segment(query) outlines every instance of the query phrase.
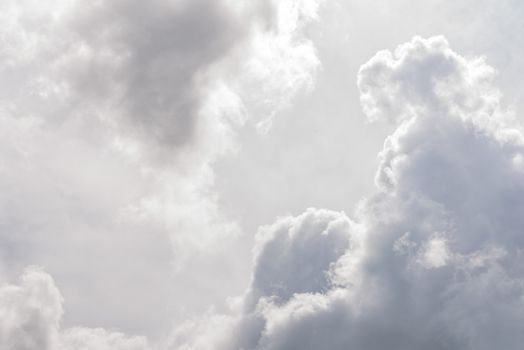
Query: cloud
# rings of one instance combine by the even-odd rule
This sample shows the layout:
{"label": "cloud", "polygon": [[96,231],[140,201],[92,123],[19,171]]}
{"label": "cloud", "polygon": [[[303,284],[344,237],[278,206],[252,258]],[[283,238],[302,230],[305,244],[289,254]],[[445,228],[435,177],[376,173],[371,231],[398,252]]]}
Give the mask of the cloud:
{"label": "cloud", "polygon": [[[258,349],[269,330],[278,327],[278,323],[284,323],[288,313],[280,308],[291,308],[297,297],[313,301],[322,298],[322,293],[329,291],[332,286],[330,272],[339,258],[343,255],[350,244],[350,234],[353,224],[344,213],[320,209],[310,209],[298,217],[285,216],[279,219],[273,224],[261,228],[257,235],[257,240],[254,250],[254,269],[250,288],[241,300],[232,300],[230,306],[233,312],[229,315],[221,315],[211,311],[201,319],[190,321],[175,331],[170,340],[170,349]],[[308,304],[305,309],[296,311],[306,314],[313,312],[315,304]]]}
{"label": "cloud", "polygon": [[108,350],[148,350],[152,349],[146,338],[137,336],[128,336],[120,332],[106,330],[99,328],[94,329],[86,328],[72,328],[61,332],[60,338],[62,350],[89,350],[93,349]]}
{"label": "cloud", "polygon": [[302,87],[311,83],[319,63],[312,44],[302,33],[303,26],[316,18],[319,0],[288,0],[281,2],[269,0],[254,4],[226,0],[214,1],[204,0],[192,1],[180,0],[144,2],[132,0],[120,0],[109,3],[97,2],[82,4],[76,1],[58,0],[39,6],[28,0],[20,2],[8,1],[2,5],[6,25],[1,28],[6,46],[3,50],[3,77],[14,85],[0,99],[12,109],[10,113],[22,116],[35,116],[47,123],[62,122],[76,118],[88,118],[101,121],[105,127],[113,130],[119,146],[129,153],[145,153],[142,161],[158,158],[164,163],[195,156],[195,151],[203,152],[205,162],[213,154],[223,152],[229,143],[229,130],[246,118],[244,109],[248,108],[257,114],[252,105],[261,99],[266,108],[262,112],[272,114]]}
{"label": "cloud", "polygon": [[287,302],[295,293],[321,293],[329,287],[329,277],[328,272],[331,265],[348,249],[349,241],[350,221],[344,214],[323,210],[310,209],[298,217],[285,217],[280,219],[273,225],[261,228],[257,236],[257,242],[255,248],[255,263],[253,275],[252,288],[253,297],[257,300],[263,297],[274,297],[279,302]]}
{"label": "cloud", "polygon": [[[77,1],[53,1],[43,6],[28,1],[9,1],[2,3],[2,39],[6,44],[2,51],[3,64],[0,74],[4,83],[0,91],[0,109],[5,123],[22,135],[15,148],[3,157],[6,163],[28,162],[45,164],[50,171],[38,170],[67,182],[70,175],[48,164],[57,151],[71,158],[91,157],[89,166],[104,174],[108,162],[116,164],[114,168],[130,174],[132,190],[122,213],[151,219],[177,233],[172,236],[176,246],[181,241],[197,248],[215,236],[225,237],[238,229],[222,218],[213,189],[213,161],[235,148],[235,130],[251,118],[255,124],[261,119],[271,117],[303,87],[312,84],[314,73],[319,64],[312,43],[301,33],[304,25],[315,18],[319,0],[264,1],[259,3],[202,0],[190,1],[181,0],[144,2],[132,0],[84,4]],[[98,152],[87,156],[90,148],[100,148],[108,161],[96,159]]]}
{"label": "cloud", "polygon": [[245,305],[229,320],[233,340],[225,346],[217,345],[215,349],[388,349],[491,349],[502,346],[506,349],[520,349],[523,340],[524,288],[522,219],[524,179],[520,162],[524,148],[524,138],[510,114],[500,106],[500,93],[493,85],[495,70],[478,57],[464,57],[454,52],[444,37],[415,38],[392,51],[381,51],[360,68],[358,80],[363,108],[369,118],[392,121],[397,126],[384,144],[376,177],[377,193],[360,202],[353,221],[341,214],[311,209],[298,217],[278,220],[274,225],[262,229],[255,251],[255,267],[251,288],[239,303]]}
{"label": "cloud", "polygon": [[[316,17],[318,0],[259,1],[201,0],[140,1],[128,0],[84,2],[75,0],[54,0],[44,3],[30,0],[8,1],[0,3],[0,124],[0,244],[0,277],[11,279],[27,265],[42,265],[57,279],[68,306],[65,322],[74,324],[78,321],[104,326],[117,325],[133,331],[139,329],[151,333],[172,318],[167,310],[173,306],[192,310],[188,299],[195,298],[202,304],[208,295],[186,292],[186,287],[215,295],[221,292],[196,283],[193,276],[210,264],[219,278],[235,268],[231,259],[224,257],[227,248],[238,243],[239,229],[233,218],[223,215],[214,188],[213,162],[237,148],[235,131],[246,122],[256,123],[277,111],[303,87],[312,84],[319,63],[312,44],[303,33],[304,26]],[[174,273],[177,277],[177,290],[171,286]],[[94,309],[91,304],[102,305],[103,313]],[[187,298],[178,303],[170,302],[178,297]],[[121,303],[111,300],[117,294]]]}
{"label": "cloud", "polygon": [[277,1],[273,0],[269,2],[274,9],[273,14],[265,24],[255,32],[255,37],[250,44],[250,49],[253,53],[246,63],[244,72],[236,90],[248,92],[243,94],[248,109],[255,119],[258,132],[265,135],[271,127],[273,119],[278,111],[287,106],[293,98],[300,90],[312,88],[315,74],[320,65],[313,42],[304,35],[304,26],[318,18],[318,8],[324,0],[293,0]]}
{"label": "cloud", "polygon": [[[236,147],[235,130],[248,121],[267,133],[275,114],[302,89],[310,87],[319,64],[313,45],[304,35],[305,25],[316,18],[319,0],[266,1],[257,3],[222,1],[119,1],[84,4],[74,1],[52,1],[44,5],[28,0],[22,2],[6,1],[0,7],[2,48],[0,74],[0,136],[1,272],[4,279],[20,266],[35,261],[50,266],[65,283],[70,275],[90,276],[64,289],[80,299],[82,286],[122,300],[120,315],[98,315],[111,323],[114,319],[153,324],[163,306],[159,291],[170,272],[171,257],[191,259],[200,253],[221,255],[239,228],[221,214],[213,187],[213,162]],[[166,347],[172,349],[441,349],[520,349],[523,339],[524,289],[523,250],[524,138],[511,114],[501,106],[501,94],[493,83],[496,72],[482,57],[465,57],[453,51],[444,37],[415,38],[392,51],[380,51],[359,69],[358,83],[363,111],[371,121],[385,120],[395,126],[384,144],[376,177],[377,192],[361,202],[352,220],[343,213],[313,208],[296,217],[283,217],[258,231],[251,284],[243,296],[229,299],[229,314],[211,310],[200,319],[191,319],[173,332]],[[40,268],[26,269],[19,283],[0,286],[0,345],[8,349],[150,349],[147,339],[100,328],[63,328],[63,300],[51,277]],[[226,270],[219,264],[212,267],[218,286]],[[93,298],[82,316],[100,313]],[[130,318],[126,306],[138,299],[140,306]],[[178,295],[165,292],[164,298],[183,304]],[[192,277],[200,272],[189,268],[185,273]],[[175,252],[164,248],[170,240]],[[138,284],[143,294],[132,294]]]}
{"label": "cloud", "polygon": [[100,329],[76,328],[64,330],[59,326],[63,312],[63,300],[51,277],[40,267],[32,266],[25,269],[18,285],[8,284],[0,286],[0,344],[3,349],[10,350],[60,350],[87,349],[144,350],[150,349],[145,338],[141,337],[128,337],[118,332],[111,332]]}
{"label": "cloud", "polygon": [[39,268],[28,268],[22,277],[19,286],[11,285],[3,285],[0,290],[0,305],[2,318],[1,325],[1,343],[3,348],[10,349],[35,349],[39,348],[50,349],[56,347],[58,341],[56,332],[62,315],[62,299],[51,278]]}

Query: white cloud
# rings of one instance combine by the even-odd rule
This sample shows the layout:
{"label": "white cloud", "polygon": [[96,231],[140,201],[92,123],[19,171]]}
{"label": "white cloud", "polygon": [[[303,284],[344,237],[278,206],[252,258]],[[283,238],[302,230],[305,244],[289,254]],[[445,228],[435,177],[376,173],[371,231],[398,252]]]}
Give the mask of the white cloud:
{"label": "white cloud", "polygon": [[68,350],[150,350],[151,348],[146,338],[137,336],[128,336],[120,332],[110,331],[98,328],[94,329],[86,328],[71,328],[60,332],[61,349]]}
{"label": "white cloud", "polygon": [[1,318],[0,327],[1,331],[0,342],[3,348],[10,350],[53,349],[57,347],[59,339],[56,333],[62,314],[62,299],[51,278],[42,270],[33,267],[27,269],[25,273],[21,278],[19,286],[13,285],[3,285],[0,289],[0,312]]}
{"label": "white cloud", "polygon": [[[215,349],[388,349],[520,349],[523,340],[524,288],[522,219],[524,184],[521,171],[513,159],[523,152],[524,136],[513,126],[514,122],[499,105],[500,92],[492,85],[494,70],[479,58],[466,58],[452,51],[444,37],[415,38],[392,52],[382,50],[361,68],[358,81],[364,110],[371,119],[386,119],[397,123],[396,129],[388,138],[381,153],[381,163],[377,173],[378,192],[361,203],[353,223],[342,214],[311,210],[300,216],[277,221],[274,225],[262,229],[262,236],[255,251],[255,267],[251,289],[244,299],[245,307],[231,327],[232,344]],[[333,227],[331,235],[325,235],[326,227]]]}
{"label": "white cloud", "polygon": [[440,268],[446,266],[450,258],[450,255],[447,242],[445,237],[436,237],[431,239],[426,242],[420,257],[420,261],[422,265],[428,268]]}
{"label": "white cloud", "polygon": [[53,279],[41,268],[33,266],[27,268],[21,277],[18,285],[8,284],[0,286],[0,347],[7,350],[75,350],[79,349],[116,350],[145,350],[150,349],[146,339],[142,337],[128,337],[118,332],[111,332],[100,329],[76,328],[63,330],[60,326],[61,317],[63,312],[62,297],[55,285]]}

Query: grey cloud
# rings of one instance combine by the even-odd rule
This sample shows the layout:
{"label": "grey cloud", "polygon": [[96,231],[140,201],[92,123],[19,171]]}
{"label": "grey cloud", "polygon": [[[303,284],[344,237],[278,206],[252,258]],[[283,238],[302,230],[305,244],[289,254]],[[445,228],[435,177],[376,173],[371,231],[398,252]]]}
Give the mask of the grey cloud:
{"label": "grey cloud", "polygon": [[[273,224],[260,229],[254,251],[254,270],[250,288],[240,303],[238,313],[229,316],[209,315],[199,322],[189,323],[176,331],[171,342],[171,349],[204,349],[203,344],[214,349],[247,349],[264,348],[268,331],[274,328],[273,315],[281,322],[289,315],[286,311],[277,316],[279,307],[292,309],[298,295],[308,300],[322,299],[324,293],[329,291],[333,284],[330,275],[336,262],[345,252],[350,243],[350,234],[353,224],[344,213],[309,208],[305,213],[296,217],[282,217]],[[308,304],[304,313],[309,314],[314,312],[316,305]],[[221,316],[222,325],[218,332],[212,328]],[[195,329],[206,329],[205,336],[199,334]],[[307,338],[300,337],[302,342]]]}
{"label": "grey cloud", "polygon": [[[253,287],[262,282],[264,296],[229,325],[234,339],[250,334],[249,340],[216,349],[520,349],[524,333],[523,190],[522,152],[524,151],[524,137],[500,105],[500,93],[492,84],[494,72],[481,58],[465,58],[452,51],[444,37],[416,38],[398,47],[395,52],[381,51],[360,69],[358,83],[362,93],[362,106],[370,119],[387,119],[398,124],[386,141],[377,173],[378,192],[360,203],[353,224],[347,217],[342,241],[328,239],[309,245],[310,237],[319,237],[332,218],[319,225],[287,225],[297,230],[292,236],[277,222],[267,240],[260,241],[253,276]],[[294,272],[295,261],[321,262],[311,276],[307,269]],[[322,281],[323,289],[315,284],[321,270],[331,278]],[[294,219],[300,221],[309,216],[325,217],[310,211]],[[302,285],[301,272],[305,271],[311,284]],[[297,245],[289,237],[302,237]],[[349,248],[340,257],[338,248]]]}
{"label": "grey cloud", "polygon": [[[121,327],[130,332],[163,333],[172,309],[194,312],[193,304],[204,304],[231,286],[217,291],[195,281],[194,276],[212,264],[218,279],[230,270],[238,272],[233,258],[221,259],[227,248],[238,243],[238,226],[223,216],[213,186],[213,162],[235,146],[235,129],[259,112],[264,117],[275,112],[302,87],[311,83],[318,63],[312,43],[303,36],[303,24],[315,18],[317,1],[218,1],[200,0],[91,2],[54,0],[43,3],[9,0],[0,2],[0,119],[1,127],[0,168],[0,272],[10,279],[28,264],[44,265],[57,280],[66,299],[65,323]],[[190,258],[193,268],[180,272],[175,270]],[[254,103],[264,99],[264,110],[260,112]],[[177,290],[173,290],[173,273],[177,279]],[[199,293],[186,293],[193,286]],[[105,312],[100,312],[91,305],[99,305]],[[116,294],[120,303],[112,302]]]}
{"label": "grey cloud", "polygon": [[[1,89],[0,101],[13,115],[37,117],[50,125],[69,123],[75,119],[100,120],[103,128],[111,129],[119,141],[144,153],[143,161],[153,160],[156,165],[195,158],[202,162],[222,151],[231,142],[228,130],[235,127],[247,117],[244,109],[249,109],[251,115],[258,114],[256,105],[265,107],[261,113],[271,115],[290,99],[299,88],[310,83],[318,61],[311,43],[303,38],[300,31],[305,22],[315,17],[317,0],[302,2],[291,0],[281,3],[269,0],[254,3],[204,0],[190,1],[180,0],[143,2],[132,0],[88,3],[56,1],[45,7],[30,8],[28,3],[9,1],[3,4],[3,21],[7,24],[0,30],[6,44],[1,56],[4,63],[0,73],[3,80],[11,85],[9,89]],[[221,90],[230,91],[229,95],[213,96]]]}
{"label": "grey cloud", "polygon": [[93,96],[102,104],[106,101],[121,114],[125,125],[134,133],[155,145],[165,146],[171,149],[193,143],[197,133],[200,109],[205,100],[207,69],[225,57],[249,32],[248,22],[233,13],[224,1],[181,1],[157,1],[144,3],[140,1],[117,1],[109,3],[97,3],[75,10],[73,26],[80,42],[92,54],[85,66],[75,67],[76,59],[68,63],[75,75],[72,80],[75,88],[82,94]]}
{"label": "grey cloud", "polygon": [[345,251],[348,247],[349,241],[349,232],[351,223],[345,215],[325,210],[310,209],[303,214],[295,218],[289,217],[282,218],[272,225],[262,228],[258,234],[257,244],[255,248],[255,264],[253,273],[252,290],[253,296],[257,301],[262,297],[276,297],[278,302],[287,302],[295,293],[320,293],[329,288],[329,273],[330,267]]}
{"label": "grey cloud", "polygon": [[[223,150],[230,143],[228,131],[246,119],[246,108],[251,117],[262,112],[262,118],[272,115],[302,87],[310,84],[318,62],[312,44],[301,35],[303,25],[316,16],[317,0],[301,2],[291,0],[280,3],[270,0],[255,3],[199,0],[195,1],[177,0],[144,2],[132,0],[119,0],[108,3],[94,2],[89,4],[57,2],[51,4],[47,10],[38,7],[32,12],[25,9],[28,5],[9,2],[4,5],[6,21],[17,18],[11,27],[7,26],[4,34],[9,42],[21,41],[5,50],[3,78],[14,83],[16,89],[6,90],[0,100],[10,101],[19,115],[39,116],[47,123],[64,123],[76,118],[101,120],[103,127],[111,129],[119,140],[145,154],[141,160],[160,164],[195,157],[204,162]],[[213,97],[222,88],[230,92],[229,96]],[[20,61],[21,51],[28,51]],[[10,8],[16,15],[9,16]]]}

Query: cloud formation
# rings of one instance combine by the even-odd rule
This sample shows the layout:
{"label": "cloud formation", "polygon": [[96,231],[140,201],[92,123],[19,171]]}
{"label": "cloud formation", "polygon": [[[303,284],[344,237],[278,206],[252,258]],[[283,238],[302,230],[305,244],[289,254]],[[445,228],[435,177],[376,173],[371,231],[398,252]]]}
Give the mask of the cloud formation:
{"label": "cloud formation", "polygon": [[[159,290],[169,275],[172,259],[190,259],[199,253],[222,255],[239,228],[222,216],[213,187],[213,162],[236,147],[235,131],[248,121],[267,133],[276,113],[302,89],[310,87],[319,64],[313,45],[304,35],[305,25],[316,18],[320,0],[296,0],[249,2],[224,0],[122,1],[83,3],[76,1],[4,1],[0,6],[1,27],[0,142],[0,280],[9,281],[22,265],[34,262],[48,266],[60,276],[84,276],[63,289],[78,298],[79,293],[115,295],[122,301],[119,312],[107,310],[103,317],[109,322],[131,319],[137,329],[161,317],[153,311],[163,309]],[[162,348],[193,350],[364,349],[520,349],[524,339],[523,211],[524,207],[524,137],[510,114],[501,104],[501,94],[494,85],[495,70],[480,57],[464,57],[453,51],[444,37],[415,38],[392,51],[377,52],[358,72],[358,85],[363,111],[371,121],[388,121],[395,128],[384,144],[376,177],[377,192],[361,202],[352,220],[344,213],[312,208],[297,217],[286,216],[259,230],[255,244],[252,280],[244,295],[229,300],[230,314],[213,310],[176,328]],[[25,268],[19,283],[4,283],[0,288],[0,346],[9,350],[129,349],[140,350],[155,348],[145,339],[102,328],[63,328],[64,302],[52,278],[39,267]],[[85,307],[83,316],[95,314],[96,297]],[[125,308],[137,299],[144,302],[133,313]],[[228,270],[216,265],[207,275]],[[164,291],[166,299],[181,301]],[[185,272],[192,277],[199,272],[191,269]]]}
{"label": "cloud formation", "polygon": [[2,317],[0,324],[0,345],[2,349],[11,350],[73,350],[82,349],[146,350],[150,349],[146,339],[141,337],[128,337],[118,332],[111,332],[101,329],[75,328],[62,330],[60,326],[61,319],[63,311],[61,294],[56,287],[52,278],[40,268],[32,266],[26,269],[21,277],[18,285],[7,284],[0,287],[0,313]]}
{"label": "cloud formation", "polygon": [[[132,0],[85,4],[74,1],[58,0],[39,6],[28,0],[23,2],[8,1],[2,4],[3,19],[2,36],[6,45],[2,52],[4,80],[12,83],[11,90],[5,90],[1,100],[11,108],[11,114],[37,117],[47,123],[82,118],[97,119],[115,132],[122,151],[143,153],[150,158],[160,157],[163,162],[172,162],[180,157],[196,156],[194,151],[219,152],[229,143],[227,131],[247,117],[244,110],[259,100],[270,107],[265,113],[271,114],[294,95],[297,90],[310,83],[319,63],[311,42],[303,37],[301,30],[306,23],[316,18],[319,0],[289,0],[281,2],[266,0],[259,3],[238,2],[227,0],[213,1],[203,0],[193,1],[179,0],[144,2]],[[181,147],[186,152],[177,152]]]}
{"label": "cloud formation", "polygon": [[[141,328],[155,324],[156,311],[164,309],[162,302],[168,299],[174,263],[178,268],[193,257],[223,254],[226,246],[233,244],[240,233],[233,219],[222,215],[214,189],[213,162],[236,147],[235,130],[248,121],[255,123],[273,114],[302,88],[311,83],[319,63],[313,45],[303,34],[303,25],[316,18],[318,0],[261,1],[199,0],[141,1],[129,0],[84,2],[73,0],[52,0],[44,4],[32,0],[8,1],[0,3],[0,123],[0,183],[1,193],[0,278],[10,280],[28,264],[42,265],[55,276],[78,318],[97,324],[101,321],[130,323],[129,328]],[[106,302],[107,314],[98,315],[82,301],[84,293],[93,297],[93,303]],[[107,300],[107,295],[118,294],[137,309],[131,317],[124,301],[120,306]],[[181,279],[183,284],[193,277],[188,271]],[[97,285],[104,280],[109,293]],[[158,293],[158,298],[147,298],[152,293]]]}
{"label": "cloud formation", "polygon": [[[522,162],[524,138],[509,114],[500,106],[500,92],[492,85],[495,71],[480,57],[466,58],[453,51],[444,37],[415,38],[392,51],[381,51],[360,68],[358,80],[363,108],[370,120],[385,119],[397,125],[384,144],[376,177],[378,192],[361,202],[353,221],[341,213],[311,209],[298,217],[281,219],[271,226],[261,229],[255,252],[255,267],[250,291],[238,302],[244,306],[225,322],[232,337],[209,346],[214,349],[385,349],[491,349],[499,347],[518,350],[523,342],[524,288],[522,218],[524,186]],[[201,349],[191,345],[204,342],[204,334],[176,349]],[[199,323],[199,327],[219,316],[210,316]],[[182,339],[185,333],[181,329],[174,339]]]}

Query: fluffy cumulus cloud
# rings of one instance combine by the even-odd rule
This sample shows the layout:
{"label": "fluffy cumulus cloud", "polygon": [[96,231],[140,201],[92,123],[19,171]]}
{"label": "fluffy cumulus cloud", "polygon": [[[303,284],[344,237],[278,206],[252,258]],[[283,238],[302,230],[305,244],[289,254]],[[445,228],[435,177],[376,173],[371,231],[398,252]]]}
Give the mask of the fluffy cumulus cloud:
{"label": "fluffy cumulus cloud", "polygon": [[[358,80],[363,109],[371,120],[386,120],[395,123],[395,130],[385,141],[376,178],[377,192],[361,202],[353,220],[341,213],[311,209],[297,217],[280,219],[273,225],[261,229],[255,250],[255,268],[249,292],[231,305],[238,310],[221,323],[232,334],[219,339],[210,332],[185,342],[181,349],[201,349],[208,333],[216,337],[206,348],[223,349],[442,349],[519,349],[524,339],[524,300],[523,239],[524,180],[522,163],[524,148],[524,137],[509,113],[500,105],[500,93],[493,85],[495,71],[480,57],[464,57],[454,52],[444,37],[415,38],[392,51],[381,51],[360,68]],[[203,320],[178,331],[174,339],[182,339],[198,326],[211,328],[219,315],[210,315]]]}
{"label": "fluffy cumulus cloud", "polygon": [[141,337],[127,337],[122,333],[96,329],[77,328],[62,330],[60,324],[63,311],[62,304],[62,296],[56,287],[52,278],[39,267],[32,266],[26,269],[20,279],[19,284],[7,284],[0,287],[0,311],[2,318],[0,325],[0,344],[2,349],[11,350],[62,350],[85,349],[145,350],[150,349],[146,339]]}
{"label": "fluffy cumulus cloud", "polygon": [[[175,262],[178,266],[199,255],[221,254],[239,233],[237,225],[221,213],[213,187],[213,161],[235,148],[235,130],[247,122],[257,123],[272,116],[301,89],[310,86],[319,63],[312,43],[303,34],[304,25],[316,18],[319,0],[256,1],[206,0],[133,1],[129,0],[83,2],[74,0],[10,1],[0,3],[0,150],[0,281],[11,281],[29,264],[42,265],[55,276],[66,297],[66,308],[75,309],[75,320],[84,319],[91,324],[115,322],[136,330],[155,325],[167,299]],[[100,330],[60,330],[61,302],[44,273],[27,272],[20,287],[6,287],[6,293],[19,301],[15,304],[3,299],[3,311],[11,315],[8,321],[2,312],[3,342],[13,342],[12,349],[53,348],[54,339],[76,349],[118,347],[133,349],[143,343]],[[107,312],[97,313],[89,304],[99,303]],[[39,296],[52,300],[49,311],[39,306],[48,304]],[[121,303],[110,302],[108,295],[118,295]],[[18,335],[35,331],[34,337]],[[32,296],[35,287],[43,295]]]}
{"label": "fluffy cumulus cloud", "polygon": [[262,297],[275,297],[281,302],[287,302],[295,293],[317,293],[325,291],[329,277],[326,273],[330,267],[348,248],[350,223],[345,215],[324,210],[317,210],[311,209],[296,218],[286,217],[281,219],[271,226],[261,228],[257,236],[258,240],[255,249],[255,263],[251,293],[257,301]]}
{"label": "fluffy cumulus cloud", "polygon": [[[330,271],[352,243],[351,234],[354,225],[345,214],[326,210],[310,209],[298,217],[289,216],[278,219],[274,224],[263,227],[259,230],[254,251],[254,268],[251,286],[243,297],[231,300],[232,313],[228,315],[221,315],[211,312],[200,320],[191,321],[176,329],[169,344],[174,349],[259,349],[266,340],[268,331],[284,323],[288,313],[288,308],[298,307],[296,312],[306,314],[313,312],[317,302],[323,303],[317,297],[329,292],[331,283]],[[303,309],[294,303],[300,299],[307,303]]]}

